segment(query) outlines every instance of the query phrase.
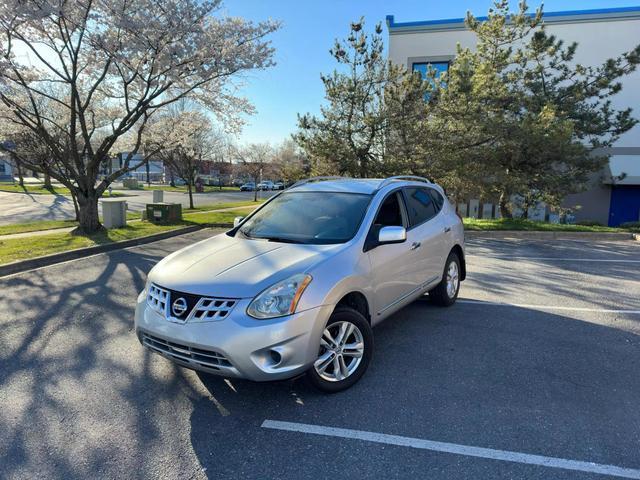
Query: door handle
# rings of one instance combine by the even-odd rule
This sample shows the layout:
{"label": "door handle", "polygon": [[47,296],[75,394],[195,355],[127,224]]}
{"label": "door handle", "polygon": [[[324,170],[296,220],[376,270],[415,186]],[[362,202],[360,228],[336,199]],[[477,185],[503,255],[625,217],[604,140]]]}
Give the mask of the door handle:
{"label": "door handle", "polygon": [[444,233],[447,233],[451,231],[451,227],[448,227],[448,226],[444,228]]}
{"label": "door handle", "polygon": [[413,242],[410,248],[411,250],[415,250],[419,248],[421,245],[421,243],[419,242]]}

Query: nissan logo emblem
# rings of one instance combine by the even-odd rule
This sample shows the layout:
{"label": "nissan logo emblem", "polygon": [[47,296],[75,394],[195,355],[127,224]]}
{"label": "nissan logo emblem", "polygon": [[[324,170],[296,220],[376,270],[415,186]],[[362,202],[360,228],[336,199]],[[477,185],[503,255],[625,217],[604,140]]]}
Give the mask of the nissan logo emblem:
{"label": "nissan logo emblem", "polygon": [[172,312],[176,317],[180,317],[182,314],[186,312],[187,308],[187,303],[185,299],[185,298],[180,297],[173,302],[172,307]]}

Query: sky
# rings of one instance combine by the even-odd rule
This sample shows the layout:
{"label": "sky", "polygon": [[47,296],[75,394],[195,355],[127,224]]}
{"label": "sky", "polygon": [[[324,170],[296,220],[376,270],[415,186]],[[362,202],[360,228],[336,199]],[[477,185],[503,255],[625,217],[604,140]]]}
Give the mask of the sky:
{"label": "sky", "polygon": [[[271,18],[282,22],[282,28],[271,36],[272,43],[276,50],[275,55],[276,66],[264,71],[253,72],[245,78],[246,85],[241,92],[254,104],[257,113],[246,119],[247,123],[238,138],[240,143],[268,142],[275,145],[288,138],[296,129],[297,113],[317,113],[324,100],[324,90],[320,77],[321,72],[328,73],[334,70],[335,64],[328,52],[336,38],[343,38],[347,35],[350,23],[364,16],[369,30],[377,23],[382,22],[384,28],[383,37],[387,44],[388,36],[385,21],[386,15],[394,15],[396,22],[458,18],[464,17],[469,10],[478,17],[486,14],[493,0],[398,0],[226,0],[221,13],[257,21]],[[640,4],[640,0],[547,0],[544,4],[545,12],[633,6]],[[531,12],[540,4],[540,0],[529,0]],[[517,1],[512,1],[513,9],[517,8]]]}

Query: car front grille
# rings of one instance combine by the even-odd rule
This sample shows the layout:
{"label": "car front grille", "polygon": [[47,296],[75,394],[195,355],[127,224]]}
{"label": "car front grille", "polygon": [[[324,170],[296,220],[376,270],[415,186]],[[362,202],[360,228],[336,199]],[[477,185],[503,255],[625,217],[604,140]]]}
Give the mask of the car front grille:
{"label": "car front grille", "polygon": [[208,350],[200,349],[165,340],[151,335],[142,331],[142,343],[147,347],[170,358],[191,364],[211,369],[218,370],[222,367],[232,367],[231,363],[227,360],[225,356],[217,352]]}
{"label": "car front grille", "polygon": [[[153,310],[165,316],[168,320],[181,323],[190,322],[200,322],[221,320],[227,317],[239,301],[235,299],[212,297],[207,297],[166,289],[154,284],[150,284],[147,299],[147,303]],[[185,311],[177,316],[172,310],[172,303],[181,297],[186,303],[187,307]]]}

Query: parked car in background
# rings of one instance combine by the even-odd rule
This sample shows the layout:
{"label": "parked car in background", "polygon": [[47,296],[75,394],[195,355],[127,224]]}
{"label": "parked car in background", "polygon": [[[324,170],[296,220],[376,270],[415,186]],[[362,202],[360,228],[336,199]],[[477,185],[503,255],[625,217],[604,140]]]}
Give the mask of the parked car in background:
{"label": "parked car in background", "polygon": [[240,191],[254,191],[256,188],[256,186],[254,182],[248,182],[240,186]]}
{"label": "parked car in background", "polygon": [[274,190],[274,183],[271,181],[262,181],[264,182],[260,182],[257,187],[259,191],[260,190],[261,190],[265,191]]}
{"label": "parked car in background", "polygon": [[232,186],[239,187],[241,187],[245,182],[244,180],[238,179],[234,179],[232,182]]}
{"label": "parked car in background", "polygon": [[135,315],[135,331],[142,345],[183,366],[225,376],[261,381],[284,379],[304,373],[315,387],[333,393],[349,387],[362,378],[373,356],[373,326],[426,293],[436,305],[451,306],[457,299],[460,283],[466,276],[463,225],[441,187],[419,177],[393,177],[386,179],[308,179],[276,195],[244,219],[236,218],[234,229],[175,252],[158,263],[149,273],[144,290],[139,294]]}
{"label": "parked car in background", "polygon": [[285,187],[283,182],[276,182],[274,185],[274,190],[283,190]]}

